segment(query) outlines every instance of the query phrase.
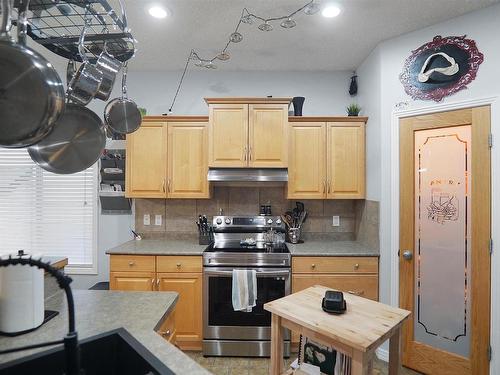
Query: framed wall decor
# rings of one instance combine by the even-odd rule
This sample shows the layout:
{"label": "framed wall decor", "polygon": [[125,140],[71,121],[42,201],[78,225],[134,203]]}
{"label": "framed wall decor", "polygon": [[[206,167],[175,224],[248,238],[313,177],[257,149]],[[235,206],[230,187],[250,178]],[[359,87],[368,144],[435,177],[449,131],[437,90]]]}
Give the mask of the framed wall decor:
{"label": "framed wall decor", "polygon": [[406,59],[403,70],[399,78],[405,89],[406,93],[414,99],[441,101],[444,97],[454,94],[463,89],[475,79],[480,65],[484,61],[484,56],[478,49],[474,40],[466,39],[466,35],[462,36],[453,36],[443,37],[438,35],[434,37],[432,41],[425,44],[413,51],[411,55]]}

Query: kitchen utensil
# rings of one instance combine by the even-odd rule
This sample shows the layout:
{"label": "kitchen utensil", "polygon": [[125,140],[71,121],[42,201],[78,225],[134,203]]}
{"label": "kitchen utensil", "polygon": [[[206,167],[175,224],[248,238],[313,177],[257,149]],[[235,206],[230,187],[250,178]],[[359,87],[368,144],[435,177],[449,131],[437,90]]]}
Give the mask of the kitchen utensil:
{"label": "kitchen utensil", "polygon": [[10,37],[11,22],[12,0],[1,0],[2,10],[2,17],[0,27],[0,111],[1,115],[0,134],[0,146],[10,148],[26,147],[38,142],[48,134],[64,110],[64,100],[65,96],[63,84],[54,67],[41,55],[26,46],[27,4],[20,10],[18,18],[18,44]]}
{"label": "kitchen utensil", "polygon": [[94,112],[87,108],[73,103],[67,103],[64,113],[58,121],[51,132],[42,141],[35,145],[28,148],[28,151],[31,157],[39,166],[48,171],[59,174],[65,174],[76,173],[86,169],[96,162],[104,150],[106,139],[103,125],[101,120]]}
{"label": "kitchen utensil", "polygon": [[305,211],[305,207],[303,202],[301,202],[297,201],[296,204],[296,208],[297,208],[299,212],[303,212]]}
{"label": "kitchen utensil", "polygon": [[260,215],[264,216],[265,214],[266,216],[266,206],[264,205],[260,205],[259,214]]}
{"label": "kitchen utensil", "polygon": [[271,216],[272,214],[272,209],[271,205],[265,205],[265,215],[267,216]]}
{"label": "kitchen utensil", "polygon": [[128,134],[135,131],[139,128],[142,121],[142,116],[135,102],[128,98],[126,82],[128,69],[126,62],[123,67],[122,86],[122,97],[114,99],[107,104],[104,113],[104,117],[107,124],[114,132],[122,134]]}
{"label": "kitchen utensil", "polygon": [[104,76],[102,72],[95,66],[90,63],[86,54],[84,45],[85,37],[91,18],[86,15],[86,19],[85,24],[80,35],[78,49],[83,62],[73,77],[68,85],[67,95],[70,100],[78,104],[85,106],[95,97],[98,92]]}
{"label": "kitchen utensil", "polygon": [[122,62],[116,59],[110,54],[108,52],[107,47],[107,43],[105,43],[103,49],[96,62],[96,68],[101,71],[103,75],[101,83],[95,96],[97,98],[106,101],[108,100],[110,96],[115,82],[116,76],[123,66]]}
{"label": "kitchen utensil", "polygon": [[298,244],[300,241],[301,229],[296,227],[290,227],[288,231],[288,233],[289,239],[292,244]]}

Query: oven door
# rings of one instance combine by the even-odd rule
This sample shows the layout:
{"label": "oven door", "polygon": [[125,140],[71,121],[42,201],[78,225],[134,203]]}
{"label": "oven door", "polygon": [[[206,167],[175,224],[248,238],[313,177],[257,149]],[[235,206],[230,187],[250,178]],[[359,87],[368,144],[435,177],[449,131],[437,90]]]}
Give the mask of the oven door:
{"label": "oven door", "polygon": [[[290,293],[290,269],[278,268],[249,268],[257,271],[257,298],[256,305],[251,312],[234,311],[232,304],[232,267],[205,267],[203,284],[204,302],[203,310],[204,334],[204,339],[239,340],[270,340],[271,314],[263,309],[263,304],[281,298]],[[289,340],[289,331],[285,329],[285,340]]]}

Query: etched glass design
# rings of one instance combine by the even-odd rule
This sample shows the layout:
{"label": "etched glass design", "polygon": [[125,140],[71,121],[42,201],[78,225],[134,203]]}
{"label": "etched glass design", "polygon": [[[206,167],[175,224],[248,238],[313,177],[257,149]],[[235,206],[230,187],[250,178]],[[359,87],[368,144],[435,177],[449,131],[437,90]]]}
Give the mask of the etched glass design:
{"label": "etched glass design", "polygon": [[414,340],[465,357],[470,355],[470,276],[468,272],[470,264],[470,243],[471,204],[470,193],[471,159],[471,125],[415,131],[415,166],[415,303]]}

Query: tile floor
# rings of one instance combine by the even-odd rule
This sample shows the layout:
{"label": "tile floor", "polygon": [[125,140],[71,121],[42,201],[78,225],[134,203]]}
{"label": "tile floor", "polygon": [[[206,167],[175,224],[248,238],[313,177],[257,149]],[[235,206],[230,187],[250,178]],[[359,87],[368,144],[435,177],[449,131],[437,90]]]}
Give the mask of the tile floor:
{"label": "tile floor", "polygon": [[[200,352],[186,352],[190,357],[215,375],[268,375],[269,359],[263,358],[242,358],[220,357],[209,357],[205,358]],[[387,364],[384,362],[376,359],[374,363],[374,370],[373,375],[387,375]],[[417,375],[420,373],[404,368],[400,375]],[[285,366],[288,367],[295,357],[290,358],[292,359],[285,360]]]}

